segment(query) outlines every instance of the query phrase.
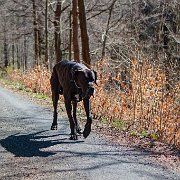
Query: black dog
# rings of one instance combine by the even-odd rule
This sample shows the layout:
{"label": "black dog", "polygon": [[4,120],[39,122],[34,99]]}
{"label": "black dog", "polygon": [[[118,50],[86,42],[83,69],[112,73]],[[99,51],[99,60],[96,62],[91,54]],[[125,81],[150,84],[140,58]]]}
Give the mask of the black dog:
{"label": "black dog", "polygon": [[[50,82],[51,82],[52,100],[53,101],[54,113],[53,124],[52,122],[51,130],[53,130],[57,129],[57,106],[59,98],[59,94],[63,95],[66,109],[70,124],[71,134],[70,140],[77,140],[77,133],[81,135],[82,132],[77,120],[76,114],[77,102],[83,100],[83,102],[87,118],[87,120],[84,131],[83,130],[83,135],[85,138],[90,134],[91,128],[92,119],[90,109],[90,98],[93,94],[94,92],[94,88],[93,84],[95,83],[96,84],[97,77],[97,73],[96,72],[91,70],[83,64],[77,63],[73,61],[71,61],[63,60],[54,66],[53,71]],[[73,114],[72,111],[72,104],[73,106]]]}

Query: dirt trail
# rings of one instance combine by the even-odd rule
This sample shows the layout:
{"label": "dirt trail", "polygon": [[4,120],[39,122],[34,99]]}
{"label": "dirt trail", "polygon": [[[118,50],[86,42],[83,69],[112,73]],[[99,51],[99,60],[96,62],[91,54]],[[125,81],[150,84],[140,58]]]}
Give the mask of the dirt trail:
{"label": "dirt trail", "polygon": [[15,94],[9,90],[0,87],[0,179],[2,180],[37,179],[50,179],[48,180],[56,179],[71,180],[75,179],[90,180],[168,180],[180,180],[180,174],[171,172],[156,165],[151,163],[148,152],[138,151],[132,148],[110,144],[104,139],[95,133],[91,133],[87,140],[80,137],[78,141],[73,141],[69,140],[69,129],[68,120],[61,117],[59,117],[59,129],[56,131],[49,131],[52,119],[52,112],[47,108],[34,104],[24,97]]}

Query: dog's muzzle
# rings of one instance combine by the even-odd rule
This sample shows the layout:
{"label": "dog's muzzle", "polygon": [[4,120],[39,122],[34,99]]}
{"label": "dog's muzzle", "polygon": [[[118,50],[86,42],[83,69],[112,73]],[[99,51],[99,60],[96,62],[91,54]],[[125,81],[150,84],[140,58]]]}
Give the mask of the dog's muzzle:
{"label": "dog's muzzle", "polygon": [[88,88],[86,95],[87,94],[89,96],[93,96],[94,92],[94,88],[92,87]]}
{"label": "dog's muzzle", "polygon": [[88,87],[85,93],[83,94],[82,95],[83,98],[88,97],[90,97],[94,95],[95,90],[93,86],[93,83],[89,83],[88,86]]}
{"label": "dog's muzzle", "polygon": [[[87,89],[83,92],[84,91],[80,91],[82,92],[77,94],[81,94],[82,99],[86,98],[87,96],[89,98],[94,95],[95,89],[93,85],[93,82],[89,82],[88,85]],[[76,82],[73,80],[71,80],[71,83],[74,83],[77,88],[81,90],[82,90],[82,88],[78,86]]]}

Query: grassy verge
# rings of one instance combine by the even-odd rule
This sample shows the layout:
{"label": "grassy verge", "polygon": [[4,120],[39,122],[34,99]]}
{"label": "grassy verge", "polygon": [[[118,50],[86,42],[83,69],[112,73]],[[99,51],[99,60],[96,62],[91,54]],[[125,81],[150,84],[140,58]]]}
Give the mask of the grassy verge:
{"label": "grassy verge", "polygon": [[1,76],[0,80],[0,84],[2,84],[4,86],[14,90],[20,91],[26,93],[30,96],[37,99],[42,100],[46,100],[50,101],[50,97],[42,93],[34,92],[33,93],[32,89],[25,87],[26,86],[22,83],[18,81],[13,81],[7,78],[2,78]]}

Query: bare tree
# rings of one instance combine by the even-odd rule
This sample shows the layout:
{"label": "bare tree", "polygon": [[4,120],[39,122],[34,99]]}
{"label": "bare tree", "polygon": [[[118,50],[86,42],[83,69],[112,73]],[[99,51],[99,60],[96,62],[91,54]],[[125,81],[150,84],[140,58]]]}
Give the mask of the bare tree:
{"label": "bare tree", "polygon": [[81,31],[81,35],[82,51],[82,58],[84,63],[88,65],[90,65],[91,61],[90,56],[89,39],[87,29],[86,17],[86,13],[85,9],[84,0],[78,0],[79,15],[80,27]]}
{"label": "bare tree", "polygon": [[3,37],[4,41],[3,45],[4,47],[4,54],[3,52],[4,56],[4,66],[7,67],[9,63],[8,60],[8,48],[7,37],[7,33],[6,35],[7,29],[6,19],[4,16],[3,25],[3,31],[4,39]]}
{"label": "bare tree", "polygon": [[39,42],[38,37],[39,39],[38,35],[39,37],[38,30],[37,16],[36,9],[36,0],[32,0],[32,4],[33,18],[33,24],[34,38],[34,42],[35,56],[35,60],[34,64],[37,65],[39,65]]}
{"label": "bare tree", "polygon": [[51,62],[49,61],[48,52],[49,47],[48,46],[48,0],[46,0],[45,3],[45,61],[46,65],[50,68],[48,69],[51,69]]}
{"label": "bare tree", "polygon": [[62,57],[61,44],[61,39],[60,24],[60,19],[62,11],[61,0],[57,0],[56,5],[55,15],[54,20],[54,33],[55,47],[56,63],[60,61],[61,61]]}
{"label": "bare tree", "polygon": [[102,60],[105,56],[105,50],[107,38],[108,32],[110,27],[109,27],[111,19],[113,8],[116,1],[117,0],[113,0],[113,1],[110,7],[109,8],[109,17],[108,17],[106,29],[104,35],[103,33],[103,37],[102,52]]}
{"label": "bare tree", "polygon": [[74,56],[74,60],[78,62],[80,62],[79,51],[78,35],[78,15],[77,8],[78,2],[77,0],[73,0],[72,3],[73,4],[72,8],[73,22],[72,21],[73,27],[73,44]]}

